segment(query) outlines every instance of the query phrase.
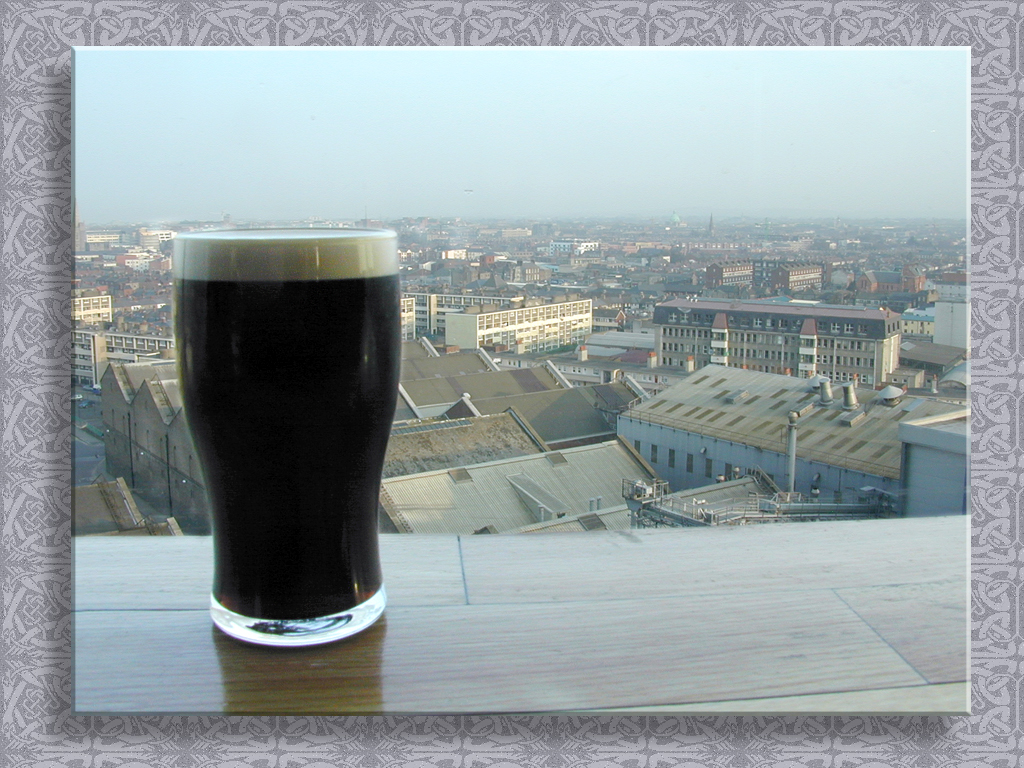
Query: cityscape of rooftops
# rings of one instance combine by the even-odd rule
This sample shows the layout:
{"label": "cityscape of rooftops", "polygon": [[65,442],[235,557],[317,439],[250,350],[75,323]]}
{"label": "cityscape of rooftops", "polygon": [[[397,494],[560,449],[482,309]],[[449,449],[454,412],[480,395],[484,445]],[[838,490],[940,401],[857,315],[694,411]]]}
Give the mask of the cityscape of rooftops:
{"label": "cityscape of rooftops", "polygon": [[[171,319],[171,254],[176,236],[200,230],[252,228],[386,228],[397,232],[401,287],[402,372],[378,512],[381,533],[506,534],[966,514],[969,416],[968,49],[780,50],[309,50],[76,48],[73,394],[75,417],[76,535],[207,534],[210,528],[205,486],[181,412]],[[142,105],[135,97],[158,87],[160,96]]]}

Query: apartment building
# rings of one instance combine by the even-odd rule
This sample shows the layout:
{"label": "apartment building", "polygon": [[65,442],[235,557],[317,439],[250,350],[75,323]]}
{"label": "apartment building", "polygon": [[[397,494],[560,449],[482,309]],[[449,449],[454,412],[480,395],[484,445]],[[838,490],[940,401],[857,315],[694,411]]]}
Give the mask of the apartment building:
{"label": "apartment building", "polygon": [[783,262],[774,267],[771,277],[771,289],[780,291],[817,290],[822,288],[828,279],[827,269],[824,263],[802,262]]}
{"label": "apartment building", "polygon": [[825,305],[811,302],[762,300],[728,301],[695,298],[672,300],[655,308],[654,323],[658,329],[657,351],[660,365],[698,369],[710,364],[809,378],[821,373],[836,382],[858,381],[867,386],[881,385],[898,366],[901,334],[900,316],[889,309]]}
{"label": "apartment building", "polygon": [[705,274],[705,287],[716,288],[726,286],[771,286],[773,290],[791,290],[820,289],[828,279],[828,267],[822,262],[790,261],[759,258],[755,259],[717,262],[708,265]]}
{"label": "apartment building", "polygon": [[463,348],[511,349],[519,352],[540,352],[583,343],[593,328],[592,301],[588,299],[535,306],[485,311],[479,307],[468,307],[466,313],[446,315],[445,343]]}
{"label": "apartment building", "polygon": [[504,299],[472,294],[442,294],[405,292],[402,299],[413,299],[414,327],[415,336],[432,335],[444,335],[447,315],[454,313],[462,313],[471,307],[492,306],[502,308],[511,306],[513,302],[522,302],[522,297]]}
{"label": "apartment building", "polygon": [[705,284],[708,288],[715,288],[725,286],[752,286],[754,282],[754,263],[750,261],[742,261],[740,262],[722,262],[710,264],[706,267]]}
{"label": "apartment building", "polygon": [[108,294],[93,290],[83,289],[75,289],[73,297],[72,318],[74,322],[89,325],[107,322],[113,322],[113,308],[112,297]]}

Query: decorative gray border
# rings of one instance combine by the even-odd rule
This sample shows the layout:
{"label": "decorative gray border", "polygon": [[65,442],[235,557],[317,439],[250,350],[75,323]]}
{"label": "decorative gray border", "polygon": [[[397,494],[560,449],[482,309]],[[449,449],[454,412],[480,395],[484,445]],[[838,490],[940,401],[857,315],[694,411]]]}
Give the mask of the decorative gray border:
{"label": "decorative gray border", "polygon": [[[1020,8],[1016,2],[722,2],[683,0],[530,3],[513,0],[391,2],[122,0],[67,2],[0,1],[2,32],[2,252],[3,558],[2,747],[6,765],[284,765],[298,766],[428,764],[613,765],[1017,765],[1018,759],[1019,592],[1018,468],[1019,270]],[[70,535],[71,421],[69,406],[71,172],[69,146],[71,114],[70,45],[475,45],[969,45],[973,47],[972,149],[973,393],[972,465],[973,535],[972,627],[974,716],[955,718],[895,717],[431,717],[399,718],[77,717],[70,714]]]}

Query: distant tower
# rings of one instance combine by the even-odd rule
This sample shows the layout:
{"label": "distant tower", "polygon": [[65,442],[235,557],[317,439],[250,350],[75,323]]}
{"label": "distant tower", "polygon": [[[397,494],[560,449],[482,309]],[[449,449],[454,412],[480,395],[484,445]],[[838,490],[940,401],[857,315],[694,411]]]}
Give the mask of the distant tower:
{"label": "distant tower", "polygon": [[85,237],[85,225],[80,216],[78,204],[76,198],[74,206],[73,233],[73,253],[80,253],[85,251],[86,238]]}
{"label": "distant tower", "polygon": [[714,238],[714,229],[713,214],[711,214],[708,225],[707,232],[709,238]]}

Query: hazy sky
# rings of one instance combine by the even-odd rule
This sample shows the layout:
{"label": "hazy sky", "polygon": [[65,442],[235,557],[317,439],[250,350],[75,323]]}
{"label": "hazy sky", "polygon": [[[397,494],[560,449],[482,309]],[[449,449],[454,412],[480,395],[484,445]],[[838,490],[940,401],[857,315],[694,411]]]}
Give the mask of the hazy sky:
{"label": "hazy sky", "polygon": [[965,48],[264,48],[112,48],[75,49],[75,150],[77,199],[85,222],[219,219],[224,212],[240,220],[318,217],[337,219],[437,216],[490,217],[637,216],[747,216],[966,217],[969,191],[969,49]]}

